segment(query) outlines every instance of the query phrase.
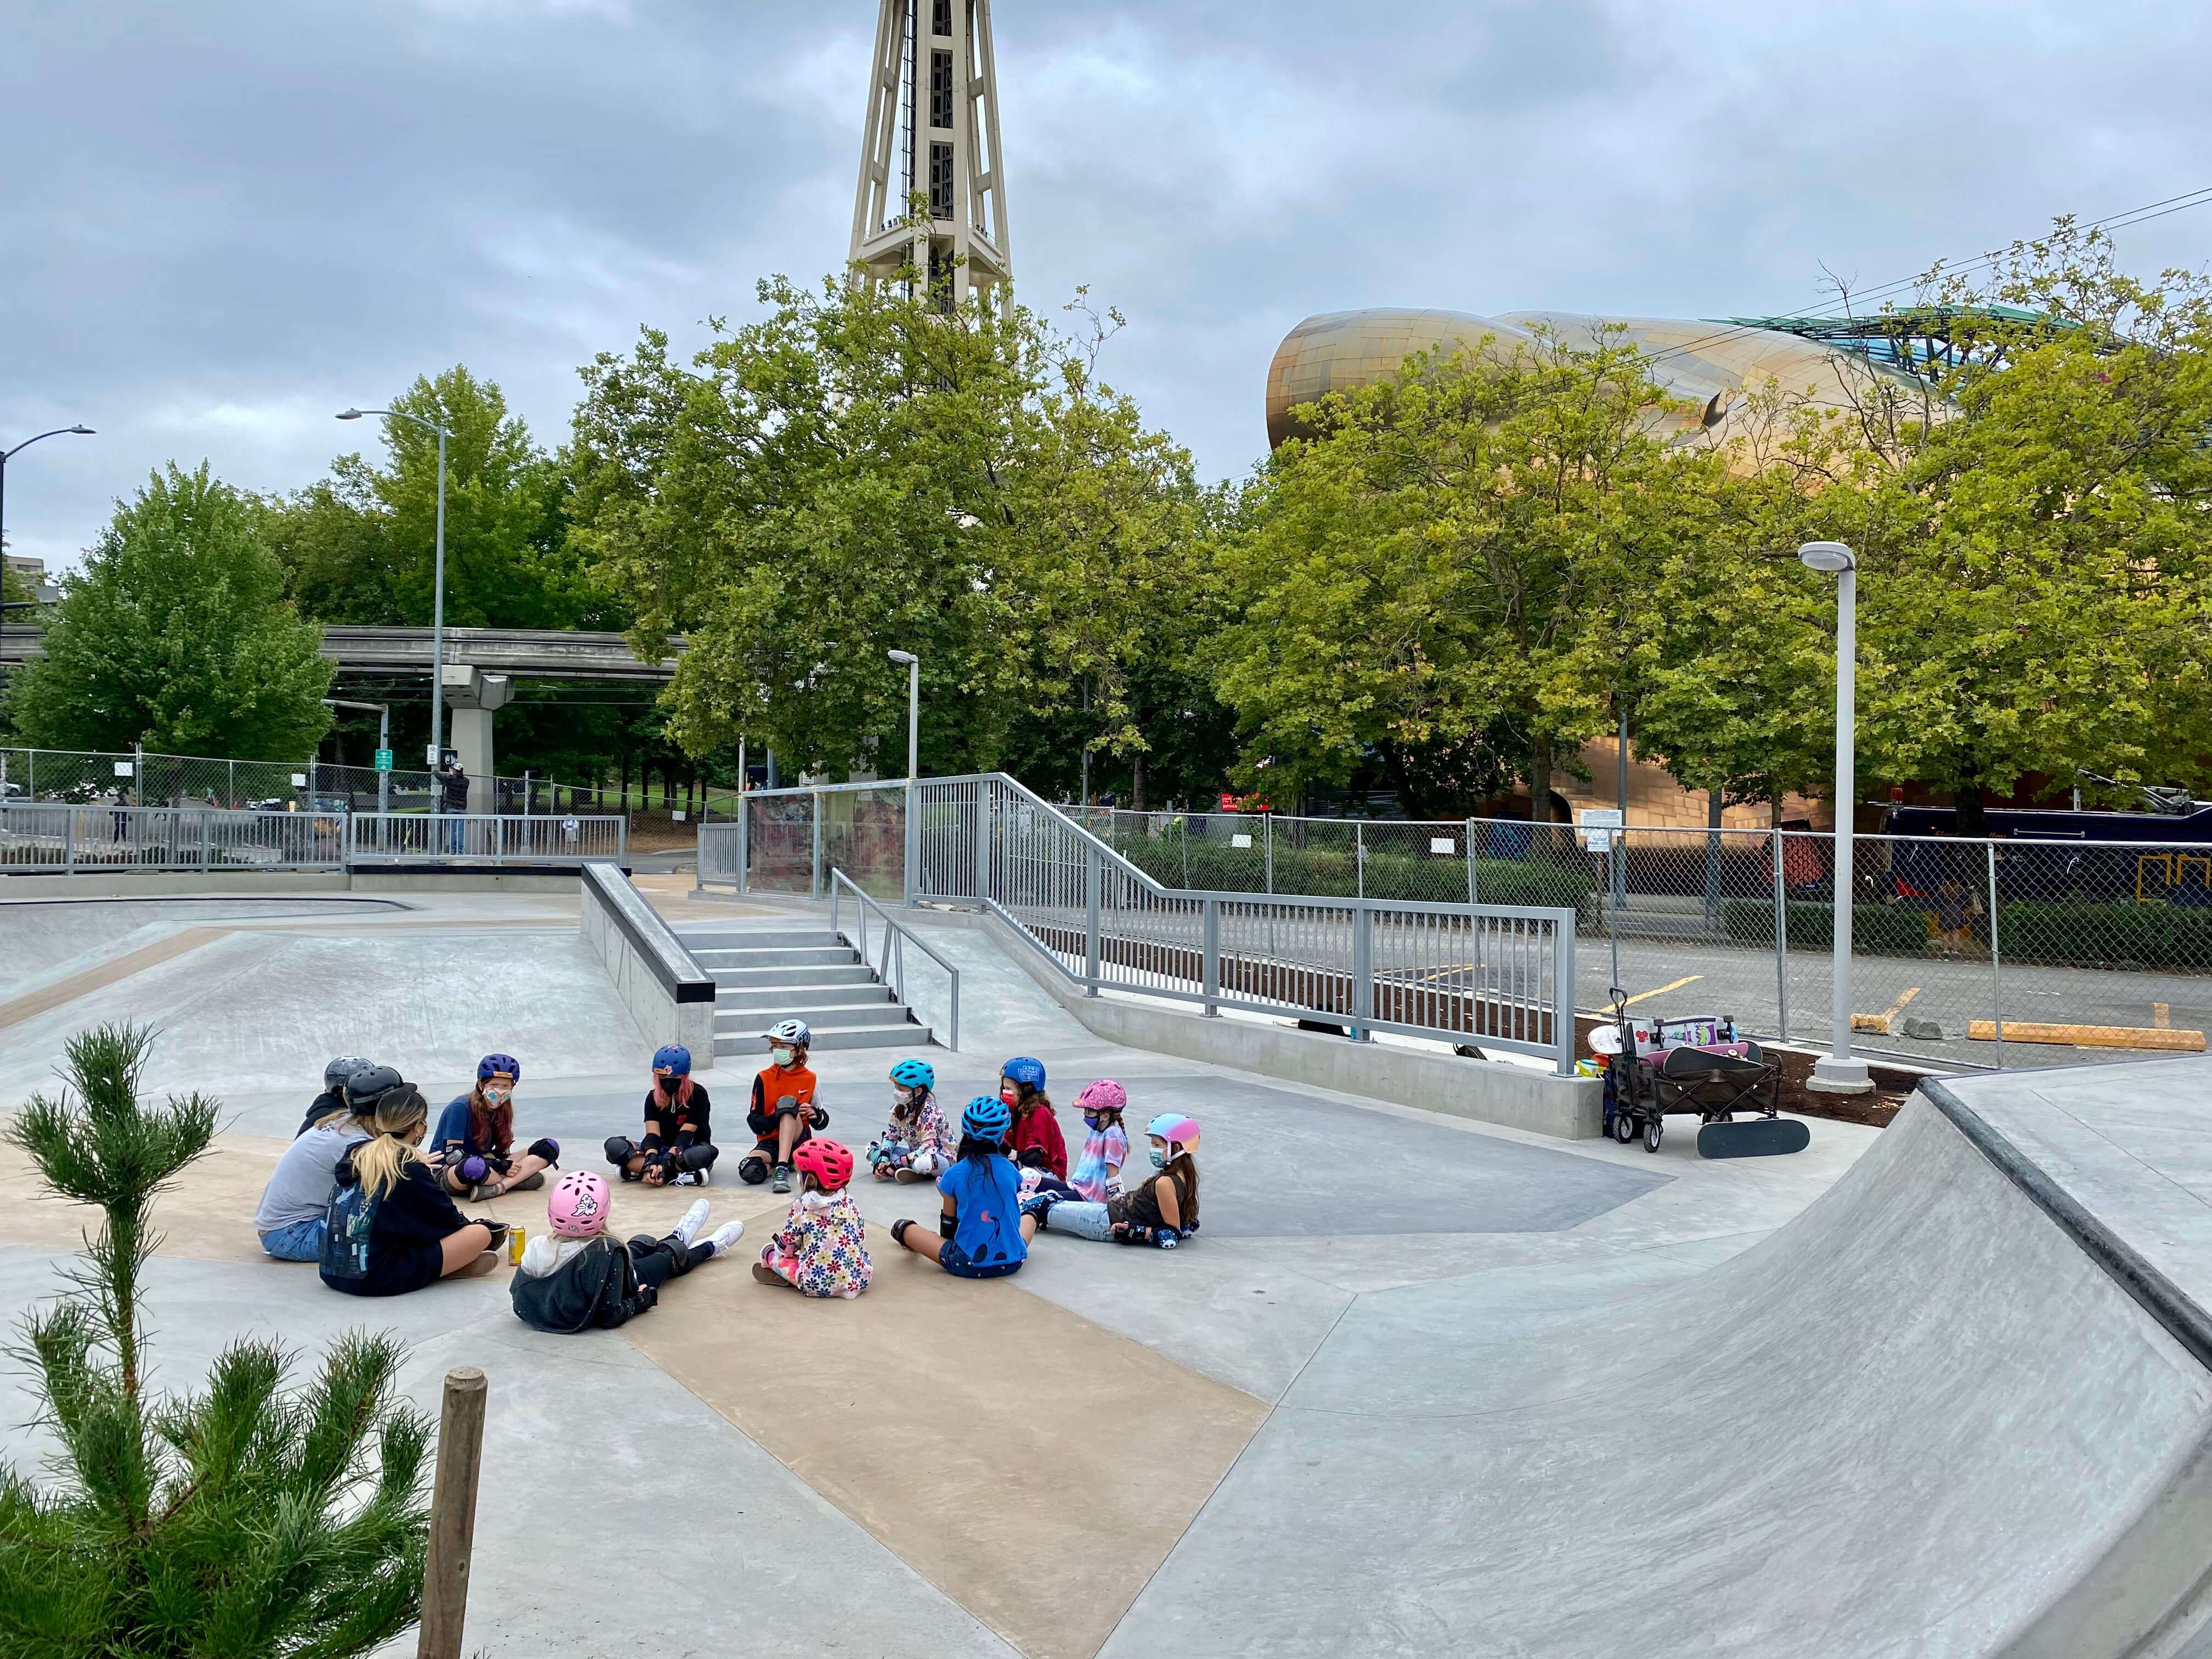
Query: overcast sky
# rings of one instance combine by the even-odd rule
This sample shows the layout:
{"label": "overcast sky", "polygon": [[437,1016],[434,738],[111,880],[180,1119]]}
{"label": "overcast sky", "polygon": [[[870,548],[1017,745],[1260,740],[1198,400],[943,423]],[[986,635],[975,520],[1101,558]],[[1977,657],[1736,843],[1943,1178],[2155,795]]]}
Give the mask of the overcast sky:
{"label": "overcast sky", "polygon": [[[2062,210],[2093,218],[2212,184],[2212,6],[2179,3],[1830,4],[1264,0],[999,0],[996,24],[1013,262],[1026,301],[1052,307],[1083,283],[1131,319],[1106,367],[1216,477],[1241,473],[1263,449],[1263,374],[1279,337],[1307,313],[1379,304],[1708,316],[1817,307],[1824,266],[1871,285],[2035,231]],[[258,490],[301,487],[367,435],[330,417],[459,361],[496,380],[549,446],[565,433],[580,362],[653,323],[694,343],[708,315],[749,316],[761,274],[814,277],[841,264],[848,232],[873,0],[214,0],[198,4],[0,0],[0,446],[79,420],[100,435],[49,440],[8,468],[7,527],[15,550],[73,562],[119,496],[172,457]],[[2212,244],[2212,206],[2124,233],[2130,265],[2203,264]]]}

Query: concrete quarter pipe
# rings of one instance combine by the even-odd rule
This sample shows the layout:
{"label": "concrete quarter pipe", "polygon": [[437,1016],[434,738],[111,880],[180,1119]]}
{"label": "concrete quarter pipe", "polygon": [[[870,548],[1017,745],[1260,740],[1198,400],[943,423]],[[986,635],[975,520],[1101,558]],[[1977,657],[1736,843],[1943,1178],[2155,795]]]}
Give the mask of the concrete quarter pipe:
{"label": "concrete quarter pipe", "polygon": [[[1386,1299],[1307,1370],[1118,1628],[1106,1654],[1589,1656],[2009,1656],[2212,1659],[2212,1062],[2186,1060],[1954,1081],[1926,1089],[1848,1176],[1795,1221],[1752,1249],[1692,1277],[1595,1288],[1580,1304],[1472,1279],[1394,1312]],[[1431,1364],[1393,1364],[1415,1344]]]}

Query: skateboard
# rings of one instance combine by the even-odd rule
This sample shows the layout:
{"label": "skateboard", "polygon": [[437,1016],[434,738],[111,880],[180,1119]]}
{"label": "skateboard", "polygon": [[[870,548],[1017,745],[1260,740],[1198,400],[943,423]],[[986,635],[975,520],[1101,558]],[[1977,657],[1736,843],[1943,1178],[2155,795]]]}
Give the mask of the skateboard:
{"label": "skateboard", "polygon": [[1708,1158],[1717,1158],[1783,1155],[1805,1151],[1811,1138],[1807,1125],[1797,1119],[1756,1118],[1704,1125],[1698,1131],[1697,1139],[1698,1154]]}

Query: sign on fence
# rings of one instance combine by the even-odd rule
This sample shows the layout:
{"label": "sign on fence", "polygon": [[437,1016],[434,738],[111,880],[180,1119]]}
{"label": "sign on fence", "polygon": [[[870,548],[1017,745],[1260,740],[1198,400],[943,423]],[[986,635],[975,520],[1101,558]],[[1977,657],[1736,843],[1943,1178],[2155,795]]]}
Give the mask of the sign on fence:
{"label": "sign on fence", "polygon": [[1231,835],[1231,842],[1232,848],[1242,849],[1249,849],[1252,845],[1252,837],[1248,834],[1237,833]]}
{"label": "sign on fence", "polygon": [[113,775],[117,777],[129,777],[134,775],[134,763],[130,761],[118,761],[113,763]]}
{"label": "sign on fence", "polygon": [[388,773],[393,770],[393,751],[389,749],[378,749],[374,753],[374,769],[380,772]]}
{"label": "sign on fence", "polygon": [[1578,810],[1577,816],[1578,838],[1592,853],[1610,853],[1613,831],[1625,827],[1625,814],[1620,808],[1593,808]]}
{"label": "sign on fence", "polygon": [[1431,854],[1455,855],[1457,852],[1457,842],[1454,837],[1430,837],[1429,847]]}

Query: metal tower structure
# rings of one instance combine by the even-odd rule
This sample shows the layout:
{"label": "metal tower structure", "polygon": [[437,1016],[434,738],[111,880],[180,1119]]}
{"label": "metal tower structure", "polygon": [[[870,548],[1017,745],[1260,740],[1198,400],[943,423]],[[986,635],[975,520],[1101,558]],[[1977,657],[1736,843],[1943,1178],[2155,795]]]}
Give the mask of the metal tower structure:
{"label": "metal tower structure", "polygon": [[[977,287],[994,289],[1004,311],[1012,307],[1010,248],[989,0],[881,0],[848,258],[857,274],[872,281],[890,278],[908,264],[956,303]],[[918,192],[927,199],[927,226],[912,224],[909,206]]]}

